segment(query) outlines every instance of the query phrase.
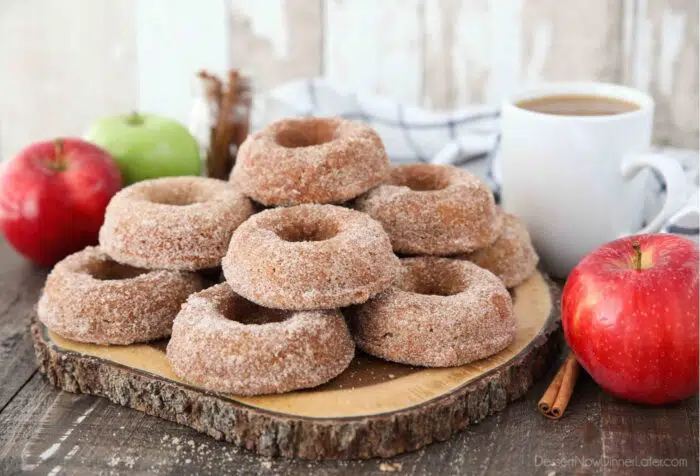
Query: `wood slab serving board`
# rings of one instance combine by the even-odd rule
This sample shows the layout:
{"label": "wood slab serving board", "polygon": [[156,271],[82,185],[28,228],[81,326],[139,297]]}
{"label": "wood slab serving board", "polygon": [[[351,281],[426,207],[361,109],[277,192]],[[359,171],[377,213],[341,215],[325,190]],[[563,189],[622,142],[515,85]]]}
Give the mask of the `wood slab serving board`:
{"label": "wood slab serving board", "polygon": [[445,440],[454,433],[505,407],[507,403],[521,396],[546,371],[560,344],[558,307],[559,289],[539,272],[513,291],[517,328],[515,341],[505,350],[489,358],[462,367],[427,369],[389,363],[358,352],[349,369],[331,382],[313,389],[272,396],[242,397],[209,393],[174,376],[165,356],[166,341],[127,346],[102,346],[73,342],[52,333],[38,321],[33,324],[32,331],[39,368],[55,386],[71,392],[91,394],[108,398],[115,403],[182,424],[264,455],[324,459],[344,459],[386,457],[417,449],[434,441]]}

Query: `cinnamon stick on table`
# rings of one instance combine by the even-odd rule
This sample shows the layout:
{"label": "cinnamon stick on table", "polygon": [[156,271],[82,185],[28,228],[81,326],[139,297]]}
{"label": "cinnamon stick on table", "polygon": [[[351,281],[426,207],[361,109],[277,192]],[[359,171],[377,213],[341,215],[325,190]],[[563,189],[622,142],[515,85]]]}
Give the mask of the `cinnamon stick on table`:
{"label": "cinnamon stick on table", "polygon": [[573,353],[570,351],[567,357],[561,366],[552,382],[541,399],[538,404],[538,408],[542,415],[550,419],[558,419],[562,417],[567,407],[573,392],[579,372],[579,365]]}

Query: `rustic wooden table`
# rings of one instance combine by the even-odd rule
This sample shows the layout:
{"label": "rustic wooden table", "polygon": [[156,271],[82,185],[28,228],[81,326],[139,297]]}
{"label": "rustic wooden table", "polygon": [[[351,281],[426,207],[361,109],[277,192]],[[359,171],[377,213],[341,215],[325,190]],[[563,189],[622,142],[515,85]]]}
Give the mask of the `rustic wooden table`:
{"label": "rustic wooden table", "polygon": [[678,404],[660,407],[646,407],[623,402],[606,395],[585,375],[580,379],[566,416],[560,421],[546,420],[537,413],[536,404],[552,374],[546,377],[521,400],[445,442],[387,460],[335,462],[314,462],[262,458],[200,434],[191,429],[112,404],[105,399],[56,391],[36,370],[27,326],[47,272],[33,267],[17,256],[5,243],[0,241],[0,435],[0,475],[23,473],[56,475],[61,474],[242,474],[409,474],[413,475],[490,474],[698,474],[698,399],[694,398]]}

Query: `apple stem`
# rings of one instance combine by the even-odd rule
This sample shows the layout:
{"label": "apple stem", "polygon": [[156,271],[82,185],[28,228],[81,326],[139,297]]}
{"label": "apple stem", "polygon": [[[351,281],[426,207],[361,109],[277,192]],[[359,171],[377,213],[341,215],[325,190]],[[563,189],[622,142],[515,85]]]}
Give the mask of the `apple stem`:
{"label": "apple stem", "polygon": [[52,142],[54,142],[55,156],[57,161],[62,158],[64,150],[64,139],[62,138],[57,138]]}
{"label": "apple stem", "polygon": [[57,138],[53,140],[54,146],[54,152],[55,156],[53,160],[45,161],[46,166],[53,171],[59,172],[65,170],[67,165],[65,158],[65,153],[64,148],[65,144],[63,138]]}
{"label": "apple stem", "polygon": [[634,256],[634,260],[633,265],[635,270],[640,271],[642,268],[642,258],[641,247],[639,242],[634,242],[632,245],[635,254]]}
{"label": "apple stem", "polygon": [[143,123],[143,117],[136,111],[132,111],[130,115],[128,116],[127,121],[128,124],[133,126],[140,125]]}

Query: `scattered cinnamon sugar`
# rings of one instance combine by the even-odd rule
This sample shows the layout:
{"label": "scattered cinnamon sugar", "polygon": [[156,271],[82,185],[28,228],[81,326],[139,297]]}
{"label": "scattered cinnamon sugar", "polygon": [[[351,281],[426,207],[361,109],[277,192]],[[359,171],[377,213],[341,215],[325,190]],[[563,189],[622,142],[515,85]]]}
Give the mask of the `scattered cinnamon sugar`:
{"label": "scattered cinnamon sugar", "polygon": [[241,146],[230,179],[247,195],[256,201],[268,206],[287,206],[305,203],[340,203],[356,197],[381,183],[387,178],[389,170],[389,160],[378,134],[370,127],[363,123],[336,118],[307,118],[303,119],[288,119],[276,122],[249,136]]}
{"label": "scattered cinnamon sugar", "polygon": [[494,242],[500,233],[502,226],[502,216],[497,212],[492,192],[484,182],[469,172],[455,167],[427,164],[412,164],[393,168],[388,183],[377,187],[356,201],[355,208],[370,215],[381,223],[390,237],[395,252],[412,255],[450,255],[467,252],[486,246]]}
{"label": "scattered cinnamon sugar", "polygon": [[493,274],[467,261],[434,257],[402,258],[402,270],[391,289],[348,311],[354,338],[358,346],[369,354],[388,360],[406,364],[433,367],[459,366],[495,354],[511,343],[515,334],[515,324],[511,297],[501,281]]}
{"label": "scattered cinnamon sugar", "polygon": [[254,212],[251,202],[227,182],[203,177],[168,177],[139,182],[123,189],[114,196],[107,207],[105,221],[100,231],[100,243],[104,251],[117,261],[137,267],[191,270],[210,268],[218,266],[227,249],[233,231]]}
{"label": "scattered cinnamon sugar", "polygon": [[56,265],[49,275],[38,305],[38,318],[51,330],[64,337],[78,341],[101,344],[128,344],[158,339],[170,335],[172,323],[182,304],[190,294],[200,290],[203,285],[198,276],[192,273],[163,270],[148,271],[118,265],[97,247],[88,247],[83,250],[67,257]]}
{"label": "scattered cinnamon sugar", "polygon": [[253,216],[237,229],[232,238],[228,252],[221,263],[227,281],[235,291],[250,300],[264,306],[282,309],[329,309],[360,303],[390,286],[399,265],[398,260],[392,252],[389,239],[379,223],[362,213],[332,205],[301,205],[293,207],[267,210]]}
{"label": "scattered cinnamon sugar", "polygon": [[394,472],[401,471],[402,467],[402,464],[397,462],[380,462],[379,465],[379,470],[382,472]]}
{"label": "scattered cinnamon sugar", "polygon": [[507,288],[511,288],[520,284],[535,272],[539,258],[532,244],[531,239],[526,227],[518,218],[511,214],[505,214],[503,231],[497,240],[491,245],[460,257],[473,262],[479,266],[492,272],[502,280]]}
{"label": "scattered cinnamon sugar", "polygon": [[335,377],[348,367],[354,355],[354,345],[343,316],[338,310],[286,312],[260,308],[255,312],[268,315],[270,319],[260,318],[257,323],[242,323],[243,317],[254,304],[235,294],[225,282],[190,296],[175,319],[172,336],[167,348],[167,357],[175,373],[186,380],[216,392],[246,395],[281,393],[297,389],[317,386]]}

